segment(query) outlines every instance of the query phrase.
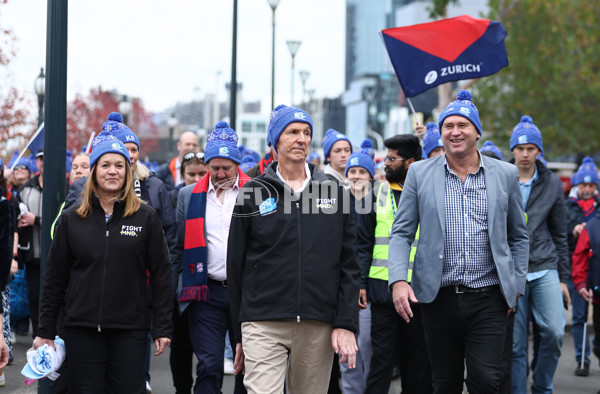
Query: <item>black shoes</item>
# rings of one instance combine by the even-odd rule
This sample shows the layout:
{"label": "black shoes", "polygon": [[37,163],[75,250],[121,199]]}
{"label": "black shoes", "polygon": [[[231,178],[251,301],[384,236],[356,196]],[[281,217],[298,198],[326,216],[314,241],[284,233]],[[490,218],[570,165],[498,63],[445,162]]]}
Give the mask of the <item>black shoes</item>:
{"label": "black shoes", "polygon": [[589,369],[590,367],[588,363],[584,363],[583,368],[581,366],[581,362],[578,362],[577,365],[576,369],[574,373],[577,376],[588,376],[589,374]]}

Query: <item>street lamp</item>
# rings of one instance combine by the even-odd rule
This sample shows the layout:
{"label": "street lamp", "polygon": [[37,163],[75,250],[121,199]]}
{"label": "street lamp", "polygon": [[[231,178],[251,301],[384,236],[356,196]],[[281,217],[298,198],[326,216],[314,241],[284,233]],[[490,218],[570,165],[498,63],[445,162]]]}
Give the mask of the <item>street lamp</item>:
{"label": "street lamp", "polygon": [[301,101],[303,106],[304,106],[306,90],[306,81],[310,74],[310,72],[306,70],[302,70],[298,72],[301,79],[302,85],[302,99]]}
{"label": "street lamp", "polygon": [[168,150],[170,155],[174,152],[173,145],[173,141],[174,129],[178,122],[175,114],[173,111],[167,120],[167,123],[169,127],[169,133]]}
{"label": "street lamp", "polygon": [[126,125],[128,122],[128,117],[131,113],[132,109],[132,104],[127,95],[123,95],[122,99],[118,106],[119,111],[122,115],[123,117],[123,121]]}
{"label": "street lamp", "polygon": [[272,110],[274,107],[274,95],[275,73],[275,12],[280,0],[267,0],[268,3],[272,10],[272,64],[271,87],[271,105],[270,109]]}
{"label": "street lamp", "polygon": [[293,107],[294,103],[294,81],[295,77],[294,72],[295,68],[295,64],[294,62],[295,56],[301,44],[301,41],[295,40],[289,40],[286,42],[292,58],[292,64],[291,73],[292,77],[291,86],[291,103],[290,103]]}
{"label": "street lamp", "polygon": [[39,110],[38,117],[38,129],[42,123],[44,117],[43,110],[45,94],[45,76],[43,67],[42,66],[40,73],[36,78],[34,82],[34,88],[35,92],[38,97],[38,106]]}

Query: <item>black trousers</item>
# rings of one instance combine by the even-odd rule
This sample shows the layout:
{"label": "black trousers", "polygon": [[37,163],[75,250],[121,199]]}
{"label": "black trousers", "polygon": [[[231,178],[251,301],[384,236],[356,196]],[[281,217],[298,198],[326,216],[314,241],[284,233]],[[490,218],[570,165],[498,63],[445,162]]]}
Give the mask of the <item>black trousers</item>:
{"label": "black trousers", "polygon": [[406,394],[420,393],[428,394],[433,392],[430,364],[428,358],[422,320],[420,305],[416,304],[411,305],[414,316],[408,324],[398,315],[392,303],[381,304],[371,303],[371,322],[372,356],[370,370],[367,380],[366,393],[385,393],[389,392],[394,364],[399,360],[402,392]]}
{"label": "black trousers", "polygon": [[69,392],[85,394],[99,393],[145,394],[144,360],[146,347],[147,330],[104,329],[99,333],[96,328],[78,327],[65,327],[65,343],[70,372],[69,377]]}
{"label": "black trousers", "polygon": [[173,381],[174,386],[177,394],[190,394],[194,382],[193,373],[193,360],[194,354],[190,339],[189,330],[188,313],[187,309],[180,315],[178,302],[175,299],[173,307],[173,338],[170,347],[170,364]]}
{"label": "black trousers", "polygon": [[434,392],[442,394],[462,393],[464,377],[464,367],[466,362],[467,373],[466,382],[469,393],[473,394],[490,393],[498,393],[500,385],[500,367],[507,329],[508,307],[498,287],[486,292],[456,294],[453,287],[446,287],[441,289],[436,299],[431,303],[421,305],[428,352],[432,370]]}

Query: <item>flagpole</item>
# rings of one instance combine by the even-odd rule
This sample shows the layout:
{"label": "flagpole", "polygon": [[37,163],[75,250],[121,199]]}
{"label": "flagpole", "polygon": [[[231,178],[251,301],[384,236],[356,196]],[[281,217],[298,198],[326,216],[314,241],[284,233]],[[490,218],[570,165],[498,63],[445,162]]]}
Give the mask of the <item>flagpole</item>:
{"label": "flagpole", "polygon": [[86,153],[89,154],[91,153],[91,144],[93,139],[95,135],[95,133],[93,130],[90,136],[90,137],[86,146]]}
{"label": "flagpole", "polygon": [[25,153],[25,152],[29,147],[31,143],[39,134],[44,128],[44,122],[42,122],[35,133],[34,134],[30,139],[27,144],[24,148],[20,153],[16,160],[14,162],[10,169],[13,170],[16,165],[21,158],[22,158]]}
{"label": "flagpole", "polygon": [[418,121],[416,113],[412,103],[410,99],[410,97],[406,97],[407,102],[412,113],[415,123],[419,124],[418,123]]}

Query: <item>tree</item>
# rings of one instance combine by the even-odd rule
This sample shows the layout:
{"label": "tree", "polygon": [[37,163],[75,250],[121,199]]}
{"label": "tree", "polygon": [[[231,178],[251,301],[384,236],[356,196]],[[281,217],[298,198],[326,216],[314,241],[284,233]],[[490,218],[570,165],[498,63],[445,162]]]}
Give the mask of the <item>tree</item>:
{"label": "tree", "polygon": [[[110,112],[117,112],[121,95],[112,91],[106,91],[101,86],[90,89],[87,96],[78,93],[73,101],[67,104],[67,148],[73,152],[79,152],[87,144],[92,133],[99,133]],[[145,110],[142,99],[134,98],[132,102],[132,114],[129,118],[128,125],[140,140],[144,140],[141,153],[146,154],[156,151],[158,146],[156,137],[158,133],[157,127],[153,120],[153,115]]]}
{"label": "tree", "polygon": [[564,0],[521,0],[507,4],[502,0],[490,0],[491,19],[501,18],[508,32],[505,42],[510,65],[492,76],[478,80],[473,87],[482,123],[499,146],[507,146],[512,128],[519,122],[521,116],[526,114],[531,116],[543,135],[546,158],[555,158],[561,155],[579,153],[591,155],[600,149],[600,136],[594,108],[600,100],[600,25],[600,9],[593,3]]}
{"label": "tree", "polygon": [[[25,95],[21,93],[11,85],[11,81],[7,77],[0,92],[0,155],[6,158],[10,150],[21,147],[35,131],[35,122],[32,118],[29,108],[31,108],[31,99]],[[6,67],[16,54],[14,47],[14,43],[16,38],[12,30],[0,27],[0,66]],[[0,0],[0,5],[6,4],[8,0]]]}

